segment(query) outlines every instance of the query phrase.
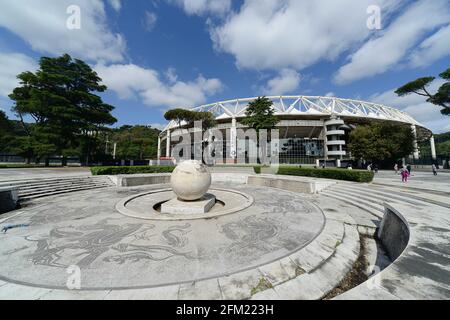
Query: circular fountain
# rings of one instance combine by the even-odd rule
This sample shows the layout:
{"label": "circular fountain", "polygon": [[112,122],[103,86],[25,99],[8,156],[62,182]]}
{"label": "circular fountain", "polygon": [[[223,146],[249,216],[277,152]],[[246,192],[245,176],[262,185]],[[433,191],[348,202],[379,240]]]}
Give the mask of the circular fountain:
{"label": "circular fountain", "polygon": [[176,167],[171,176],[171,187],[180,200],[189,201],[198,200],[204,196],[208,190],[211,184],[211,175],[207,167],[199,161],[195,160],[188,160],[182,162]]}
{"label": "circular fountain", "polygon": [[177,196],[161,205],[161,213],[166,214],[203,214],[209,212],[212,207],[216,204],[216,197],[212,194],[206,194],[211,184],[211,175],[206,166],[199,161],[195,160],[187,160],[189,161],[184,161],[177,166],[171,176],[171,186],[173,191]]}
{"label": "circular fountain", "polygon": [[180,163],[171,174],[170,183],[171,188],[157,189],[131,196],[121,201],[116,205],[116,209],[121,213],[130,217],[153,220],[177,220],[210,218],[228,214],[238,212],[251,206],[254,201],[253,197],[241,191],[221,188],[210,188],[212,180],[211,174],[206,166],[199,161],[195,160],[187,160]]}

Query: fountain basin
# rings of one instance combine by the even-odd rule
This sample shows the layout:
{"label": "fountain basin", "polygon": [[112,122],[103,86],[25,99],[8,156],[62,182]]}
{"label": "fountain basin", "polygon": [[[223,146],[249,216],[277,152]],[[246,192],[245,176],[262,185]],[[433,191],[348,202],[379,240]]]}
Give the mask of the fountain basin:
{"label": "fountain basin", "polygon": [[194,201],[187,201],[176,198],[163,203],[161,206],[161,214],[179,214],[183,215],[204,214],[210,211],[216,203],[216,198],[214,195],[206,193],[202,198]]}
{"label": "fountain basin", "polygon": [[[116,204],[116,210],[125,215],[130,217],[149,220],[182,220],[205,219],[236,213],[249,207],[253,204],[254,200],[253,196],[236,190],[217,188],[213,188],[209,189],[208,194],[215,197],[215,203],[207,213],[162,213],[164,204],[176,199],[176,195],[170,187],[165,189],[159,189],[137,194],[124,199],[120,201]],[[190,202],[183,202],[184,205]]]}

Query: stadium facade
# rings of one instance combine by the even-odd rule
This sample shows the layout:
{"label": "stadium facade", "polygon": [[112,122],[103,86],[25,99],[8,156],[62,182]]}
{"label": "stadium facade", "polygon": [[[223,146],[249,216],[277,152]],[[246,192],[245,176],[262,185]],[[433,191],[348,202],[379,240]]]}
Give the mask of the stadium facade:
{"label": "stadium facade", "polygon": [[[351,159],[351,154],[347,148],[350,132],[359,125],[380,121],[388,121],[398,125],[411,127],[416,137],[414,144],[414,153],[410,156],[416,159],[420,157],[417,141],[430,140],[432,157],[436,158],[433,134],[430,130],[407,114],[397,109],[379,104],[369,102],[331,97],[309,96],[272,96],[267,98],[272,99],[276,117],[280,118],[277,127],[279,131],[279,163],[302,164],[315,164],[322,160],[326,160],[340,166],[343,161]],[[216,118],[218,124],[216,128],[223,132],[223,163],[234,163],[241,144],[237,140],[236,130],[247,128],[239,122],[245,115],[248,103],[257,98],[236,99],[218,102],[193,108],[190,110],[211,112]],[[172,150],[179,140],[179,136],[186,133],[185,123],[179,124],[172,120],[160,134],[158,141],[158,160],[172,157]]]}

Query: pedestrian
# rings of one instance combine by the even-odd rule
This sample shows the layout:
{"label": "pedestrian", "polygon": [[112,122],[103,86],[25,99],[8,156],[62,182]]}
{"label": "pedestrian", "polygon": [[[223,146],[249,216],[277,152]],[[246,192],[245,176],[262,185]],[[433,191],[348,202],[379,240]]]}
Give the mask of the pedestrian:
{"label": "pedestrian", "polygon": [[437,168],[435,164],[433,164],[432,167],[432,169],[434,176],[437,176]]}
{"label": "pedestrian", "polygon": [[398,172],[399,168],[397,162],[394,166],[395,173],[398,174]]}
{"label": "pedestrian", "polygon": [[372,166],[370,163],[367,167],[368,172],[369,171],[372,171]]}
{"label": "pedestrian", "polygon": [[374,170],[377,175],[379,168],[378,170],[378,166],[376,163],[374,166]]}
{"label": "pedestrian", "polygon": [[408,170],[404,167],[403,166],[401,170],[400,171],[400,173],[402,178],[402,182],[406,183],[408,179],[409,174]]}
{"label": "pedestrian", "polygon": [[408,174],[411,175],[411,166],[409,163],[406,168],[407,168]]}

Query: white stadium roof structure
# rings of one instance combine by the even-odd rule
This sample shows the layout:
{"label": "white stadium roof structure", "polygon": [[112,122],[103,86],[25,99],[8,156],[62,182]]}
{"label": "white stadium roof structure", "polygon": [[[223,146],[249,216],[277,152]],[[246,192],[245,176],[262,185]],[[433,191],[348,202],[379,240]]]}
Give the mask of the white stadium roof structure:
{"label": "white stadium roof structure", "polygon": [[[322,116],[327,117],[334,115],[345,118],[360,119],[392,121],[407,124],[414,125],[430,134],[432,132],[406,113],[394,108],[379,104],[370,102],[332,97],[310,96],[268,96],[268,98],[273,101],[276,116]],[[258,98],[258,97],[248,98],[228,100],[200,106],[188,109],[195,111],[207,111],[213,113],[217,120],[223,120],[235,118],[238,119],[244,117],[248,103]],[[163,131],[177,128],[177,122],[171,121]]]}

